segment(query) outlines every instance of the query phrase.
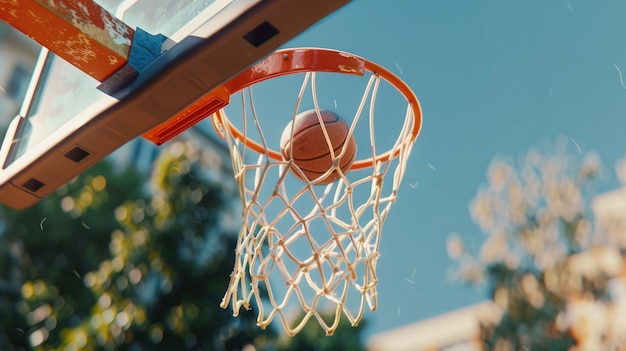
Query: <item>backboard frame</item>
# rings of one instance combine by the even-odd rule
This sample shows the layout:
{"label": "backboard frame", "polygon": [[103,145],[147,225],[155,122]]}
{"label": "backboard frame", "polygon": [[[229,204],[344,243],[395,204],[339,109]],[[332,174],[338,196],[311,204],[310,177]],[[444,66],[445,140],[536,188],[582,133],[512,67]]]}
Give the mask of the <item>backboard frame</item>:
{"label": "backboard frame", "polygon": [[[90,107],[90,111],[80,114],[41,141],[31,150],[9,164],[5,164],[15,141],[27,120],[26,116],[43,70],[39,69],[38,76],[34,76],[29,89],[30,95],[20,113],[11,123],[0,153],[0,202],[16,209],[22,209],[31,206],[127,142],[167,120],[231,78],[334,11],[346,4],[350,0],[315,0],[311,1],[275,0],[238,0],[222,10],[164,53],[144,70],[132,83],[109,96],[104,97]],[[38,66],[42,67],[51,55],[44,50]],[[269,24],[274,30],[268,35],[263,34]]]}

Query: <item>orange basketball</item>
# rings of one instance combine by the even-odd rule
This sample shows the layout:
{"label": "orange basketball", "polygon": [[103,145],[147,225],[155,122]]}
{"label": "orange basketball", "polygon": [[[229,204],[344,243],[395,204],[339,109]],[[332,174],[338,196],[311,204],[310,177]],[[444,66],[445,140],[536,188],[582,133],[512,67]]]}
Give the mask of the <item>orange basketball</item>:
{"label": "orange basketball", "polygon": [[[332,167],[333,161],[329,147],[320,124],[316,110],[309,110],[299,114],[287,125],[282,134],[280,144],[281,154],[284,160],[289,160],[293,152],[293,161],[303,172],[308,180],[315,180]],[[345,144],[346,150],[339,162],[339,167],[344,173],[348,172],[355,159],[356,151],[356,142],[353,135],[348,138],[349,126],[344,120],[332,112],[321,110],[320,113],[333,148],[335,157],[339,156]],[[335,171],[316,184],[328,184],[334,182],[341,176]],[[292,123],[294,123],[293,140],[291,139]],[[299,173],[293,172],[299,177]]]}

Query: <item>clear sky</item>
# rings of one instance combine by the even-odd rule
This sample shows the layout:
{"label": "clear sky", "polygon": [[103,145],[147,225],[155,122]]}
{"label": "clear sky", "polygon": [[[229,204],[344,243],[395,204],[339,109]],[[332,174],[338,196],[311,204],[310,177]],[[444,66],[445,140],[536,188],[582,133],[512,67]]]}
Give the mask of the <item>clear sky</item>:
{"label": "clear sky", "polygon": [[[451,262],[446,255],[446,237],[454,231],[478,247],[484,237],[469,216],[468,206],[479,186],[484,183],[486,170],[492,158],[497,155],[515,156],[544,141],[554,141],[558,135],[564,135],[583,152],[595,150],[611,173],[616,159],[623,157],[626,149],[626,88],[620,80],[620,69],[626,74],[626,20],[626,2],[619,0],[475,0],[394,0],[390,1],[358,0],[348,5],[286,45],[331,47],[354,53],[383,65],[394,71],[413,88],[422,104],[424,120],[423,128],[410,159],[401,194],[384,227],[379,264],[379,311],[366,315],[370,322],[368,334],[381,332],[474,303],[487,297],[484,292],[452,283],[448,277]],[[619,186],[613,175],[605,183],[606,189]]]}

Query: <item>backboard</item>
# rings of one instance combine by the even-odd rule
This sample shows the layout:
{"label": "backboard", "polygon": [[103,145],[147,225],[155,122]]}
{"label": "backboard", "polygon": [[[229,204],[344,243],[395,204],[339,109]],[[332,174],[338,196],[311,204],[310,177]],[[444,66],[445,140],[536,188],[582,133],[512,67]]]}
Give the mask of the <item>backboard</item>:
{"label": "backboard", "polygon": [[10,124],[0,151],[0,202],[19,210],[32,205],[127,142],[166,122],[190,108],[205,95],[346,3],[349,0],[190,0],[178,1],[156,0],[100,0],[99,4],[130,26],[140,28],[152,34],[161,34],[168,38],[162,45],[162,53],[129,84],[113,94],[107,95],[97,88],[100,83],[45,49],[41,53],[25,101],[19,114]]}

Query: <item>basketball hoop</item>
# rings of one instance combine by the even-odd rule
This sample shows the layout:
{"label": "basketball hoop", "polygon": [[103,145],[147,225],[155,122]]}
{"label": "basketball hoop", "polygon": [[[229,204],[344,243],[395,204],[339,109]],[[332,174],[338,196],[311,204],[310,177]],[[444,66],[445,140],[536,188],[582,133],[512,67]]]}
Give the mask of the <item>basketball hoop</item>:
{"label": "basketball hoop", "polygon": [[[213,124],[220,135],[227,141],[243,207],[243,220],[236,251],[236,258],[228,289],[221,304],[222,309],[232,304],[234,316],[238,315],[241,306],[248,309],[253,298],[258,308],[257,324],[264,329],[278,315],[287,334],[293,335],[299,332],[311,317],[315,317],[327,334],[333,334],[343,313],[355,327],[362,318],[366,303],[371,311],[377,309],[376,272],[381,230],[391,206],[395,202],[411,149],[421,129],[421,110],[416,96],[402,80],[385,68],[352,54],[328,49],[303,48],[277,51],[231,80],[215,93],[219,105],[228,105],[231,93],[241,92],[241,113],[234,119],[221,109],[213,115]],[[339,180],[327,185],[293,175],[303,173],[293,160],[287,159],[267,143],[275,141],[266,135],[275,127],[264,128],[252,96],[251,87],[265,81],[296,74],[304,75],[291,118],[297,115],[305,101],[305,92],[310,89],[312,104],[319,116],[320,108],[317,74],[327,74],[358,77],[364,88],[363,96],[354,107],[349,133],[354,136],[361,127],[364,132],[357,137],[357,144],[368,156],[355,159],[349,171],[343,172],[335,163],[331,171],[340,173]],[[375,136],[376,104],[381,84],[389,85],[407,106],[401,110],[399,132],[388,149],[379,153]],[[302,313],[295,323],[290,313],[296,305]],[[385,110],[385,118],[393,118],[392,113]],[[379,135],[388,134],[388,130],[378,130]],[[252,150],[257,157],[246,157]]]}

